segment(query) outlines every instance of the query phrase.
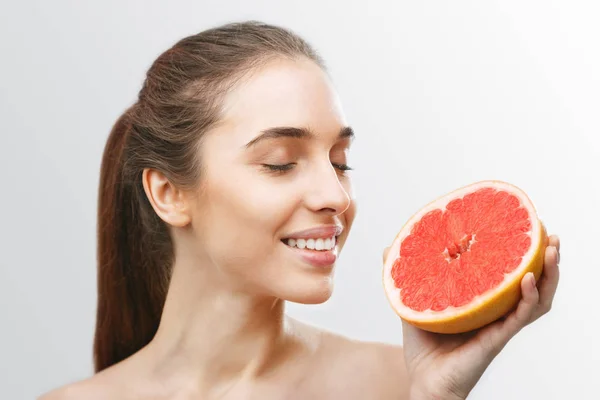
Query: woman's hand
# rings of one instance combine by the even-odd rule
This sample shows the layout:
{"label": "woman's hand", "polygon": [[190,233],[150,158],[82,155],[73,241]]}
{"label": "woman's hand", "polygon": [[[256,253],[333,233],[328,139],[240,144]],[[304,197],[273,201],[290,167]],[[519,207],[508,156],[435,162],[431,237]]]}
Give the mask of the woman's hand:
{"label": "woman's hand", "polygon": [[[550,310],[559,279],[559,268],[558,270],[560,244],[558,236],[549,236],[549,242],[545,254],[543,272],[537,284],[532,274],[525,275],[521,282],[522,298],[515,311],[503,318],[477,331],[455,335],[444,335],[427,332],[412,326],[403,321],[403,338],[405,359],[411,385],[411,400],[424,399],[465,399],[492,361],[514,335],[527,325],[531,323]],[[384,257],[388,254],[386,249]]]}

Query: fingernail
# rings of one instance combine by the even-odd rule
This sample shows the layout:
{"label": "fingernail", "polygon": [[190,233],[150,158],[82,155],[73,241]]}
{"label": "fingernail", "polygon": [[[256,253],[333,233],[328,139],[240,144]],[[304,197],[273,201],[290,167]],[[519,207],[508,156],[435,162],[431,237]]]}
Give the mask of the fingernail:
{"label": "fingernail", "polygon": [[556,247],[554,247],[556,252],[556,256],[557,264],[561,263],[560,262],[560,253]]}
{"label": "fingernail", "polygon": [[530,284],[532,288],[535,288],[536,286],[536,280],[534,274],[530,272],[529,275],[530,273]]}

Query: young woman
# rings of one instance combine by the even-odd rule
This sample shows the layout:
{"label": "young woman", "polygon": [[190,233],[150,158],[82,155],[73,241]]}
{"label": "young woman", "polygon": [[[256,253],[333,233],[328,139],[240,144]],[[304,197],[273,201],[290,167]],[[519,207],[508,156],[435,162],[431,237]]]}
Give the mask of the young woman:
{"label": "young woman", "polygon": [[516,332],[549,310],[558,281],[558,237],[552,236],[545,257],[545,272],[537,285],[527,276],[522,283],[523,299],[513,314],[475,333],[455,336],[433,335],[404,324],[402,347],[355,341],[292,320],[284,315],[284,302],[321,303],[330,298],[335,261],[348,236],[356,212],[346,158],[353,136],[319,55],[292,31],[254,21],[221,26],[181,40],[159,57],[150,68],[137,100],[117,121],[109,137],[102,162],[98,222],[98,308],[94,350],[96,375],[49,393],[42,399],[465,399],[488,365]]}

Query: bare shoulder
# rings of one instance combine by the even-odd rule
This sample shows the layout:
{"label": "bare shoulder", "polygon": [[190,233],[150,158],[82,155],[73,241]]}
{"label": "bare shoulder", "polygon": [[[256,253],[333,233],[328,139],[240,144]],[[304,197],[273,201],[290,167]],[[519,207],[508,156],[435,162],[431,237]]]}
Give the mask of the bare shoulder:
{"label": "bare shoulder", "polygon": [[48,392],[37,398],[37,400],[73,400],[78,399],[95,400],[99,400],[102,398],[106,398],[107,392],[107,388],[99,383],[96,378],[92,377],[78,382],[68,384]]}
{"label": "bare shoulder", "polygon": [[77,383],[69,384],[58,388],[44,394],[37,398],[37,400],[71,400],[86,397],[90,391],[85,389],[85,385],[79,382]]}
{"label": "bare shoulder", "polygon": [[396,383],[404,381],[407,377],[406,366],[404,358],[404,352],[402,346],[387,343],[355,340],[339,335],[336,339],[341,347],[345,349],[345,354],[344,361],[349,363],[357,368],[370,371],[370,374],[380,382],[385,381]]}
{"label": "bare shoulder", "polygon": [[323,351],[328,354],[327,359],[335,365],[335,370],[339,377],[338,383],[343,380],[352,384],[347,388],[355,394],[361,393],[365,398],[396,399],[408,399],[409,383],[404,356],[403,348],[399,345],[369,341],[361,341],[328,332],[324,332],[325,337],[324,344],[327,348]]}

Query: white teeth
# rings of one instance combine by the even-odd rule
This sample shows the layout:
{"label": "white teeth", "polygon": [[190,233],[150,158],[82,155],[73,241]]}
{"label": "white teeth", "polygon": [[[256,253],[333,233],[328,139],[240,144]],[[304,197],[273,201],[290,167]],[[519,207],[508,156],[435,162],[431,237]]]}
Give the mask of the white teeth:
{"label": "white teeth", "polygon": [[287,239],[287,245],[291,247],[296,247],[300,249],[307,249],[320,251],[325,250],[331,250],[335,247],[336,243],[336,237],[326,238],[326,239],[321,238],[297,239]]}
{"label": "white teeth", "polygon": [[315,249],[318,250],[323,250],[324,246],[324,242],[322,238],[318,238],[315,242]]}

